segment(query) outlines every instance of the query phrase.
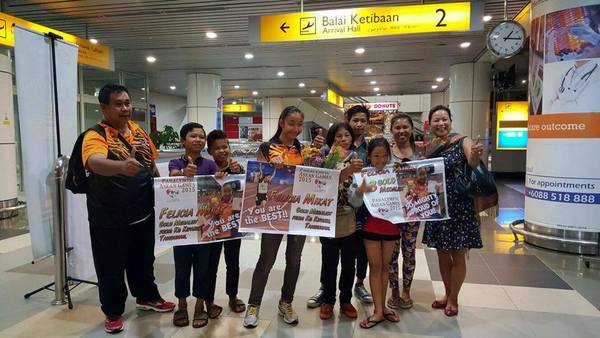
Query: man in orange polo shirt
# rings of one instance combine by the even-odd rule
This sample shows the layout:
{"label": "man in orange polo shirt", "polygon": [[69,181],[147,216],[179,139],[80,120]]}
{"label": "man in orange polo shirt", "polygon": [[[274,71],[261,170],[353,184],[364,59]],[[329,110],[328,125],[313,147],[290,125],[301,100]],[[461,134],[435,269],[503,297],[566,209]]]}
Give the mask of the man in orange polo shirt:
{"label": "man in orange polo shirt", "polygon": [[104,129],[104,136],[93,130],[86,132],[82,147],[83,164],[89,172],[89,191],[87,195],[87,201],[92,249],[98,281],[99,294],[102,310],[106,316],[105,331],[112,333],[117,333],[123,330],[123,315],[127,294],[125,275],[132,296],[136,297],[136,305],[138,309],[162,312],[172,311],[176,304],[164,300],[160,295],[154,279],[154,205],[152,177],[159,175],[154,161],[158,155],[156,148],[146,132],[139,126],[130,120],[132,111],[129,95],[126,87],[108,83],[100,91],[98,97],[104,119],[99,123]]}

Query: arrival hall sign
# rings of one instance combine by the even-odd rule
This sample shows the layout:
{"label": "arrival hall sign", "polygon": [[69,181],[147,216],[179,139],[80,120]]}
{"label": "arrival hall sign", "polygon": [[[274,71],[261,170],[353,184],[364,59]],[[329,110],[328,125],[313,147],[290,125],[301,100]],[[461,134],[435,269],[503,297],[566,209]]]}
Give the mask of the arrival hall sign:
{"label": "arrival hall sign", "polygon": [[464,31],[482,29],[483,2],[455,2],[448,3],[387,7],[373,7],[281,14],[256,17],[251,17],[249,22],[250,30],[250,41],[257,43],[334,39],[406,34]]}

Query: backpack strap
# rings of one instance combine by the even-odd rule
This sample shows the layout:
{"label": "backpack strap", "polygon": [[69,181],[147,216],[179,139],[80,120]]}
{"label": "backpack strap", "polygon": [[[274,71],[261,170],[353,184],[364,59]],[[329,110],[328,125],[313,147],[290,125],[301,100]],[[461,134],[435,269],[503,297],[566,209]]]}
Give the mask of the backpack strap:
{"label": "backpack strap", "polygon": [[86,130],[86,132],[91,130],[95,131],[99,134],[104,138],[106,139],[106,132],[104,128],[100,125],[98,124],[94,124],[93,126]]}

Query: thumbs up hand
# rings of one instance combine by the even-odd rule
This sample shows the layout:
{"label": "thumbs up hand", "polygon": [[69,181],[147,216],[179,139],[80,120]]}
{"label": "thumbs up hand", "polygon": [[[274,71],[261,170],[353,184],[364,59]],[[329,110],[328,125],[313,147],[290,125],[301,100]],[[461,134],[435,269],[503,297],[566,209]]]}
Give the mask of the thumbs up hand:
{"label": "thumbs up hand", "polygon": [[141,164],[139,163],[135,157],[136,155],[136,148],[134,147],[133,146],[129,156],[126,160],[121,162],[121,173],[126,176],[130,177],[135,176],[140,169],[141,168]]}
{"label": "thumbs up hand", "polygon": [[232,173],[238,174],[241,173],[241,168],[240,164],[236,161],[232,159],[229,159],[229,167]]}
{"label": "thumbs up hand", "polygon": [[360,159],[356,153],[354,153],[350,161],[350,166],[352,173],[360,172],[363,168],[364,164],[362,160]]}
{"label": "thumbs up hand", "polygon": [[188,156],[187,159],[188,164],[187,165],[183,170],[183,175],[187,177],[192,177],[196,175],[197,167],[194,163],[193,158],[192,160],[191,156]]}
{"label": "thumbs up hand", "polygon": [[476,140],[472,143],[471,148],[471,158],[476,161],[482,155],[484,148],[482,144],[480,142],[480,136],[478,136]]}

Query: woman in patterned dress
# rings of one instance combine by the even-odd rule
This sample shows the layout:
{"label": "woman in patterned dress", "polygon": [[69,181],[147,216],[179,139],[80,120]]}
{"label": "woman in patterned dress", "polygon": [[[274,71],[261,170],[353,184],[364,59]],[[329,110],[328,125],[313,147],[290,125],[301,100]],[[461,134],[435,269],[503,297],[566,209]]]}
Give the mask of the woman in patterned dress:
{"label": "woman in patterned dress", "polygon": [[439,267],[445,289],[445,295],[440,299],[434,301],[432,307],[436,309],[443,309],[446,316],[456,316],[458,312],[458,296],[466,275],[466,254],[469,249],[482,247],[482,241],[478,221],[476,217],[472,199],[465,195],[458,194],[454,189],[455,180],[454,167],[464,167],[466,162],[469,166],[474,167],[479,163],[483,148],[479,141],[474,141],[467,137],[452,133],[452,116],[449,108],[440,105],[432,108],[429,114],[429,121],[432,132],[435,136],[427,150],[428,157],[443,157],[445,165],[445,171],[448,208],[450,219],[442,221],[427,222],[423,238],[423,244],[437,249]]}

